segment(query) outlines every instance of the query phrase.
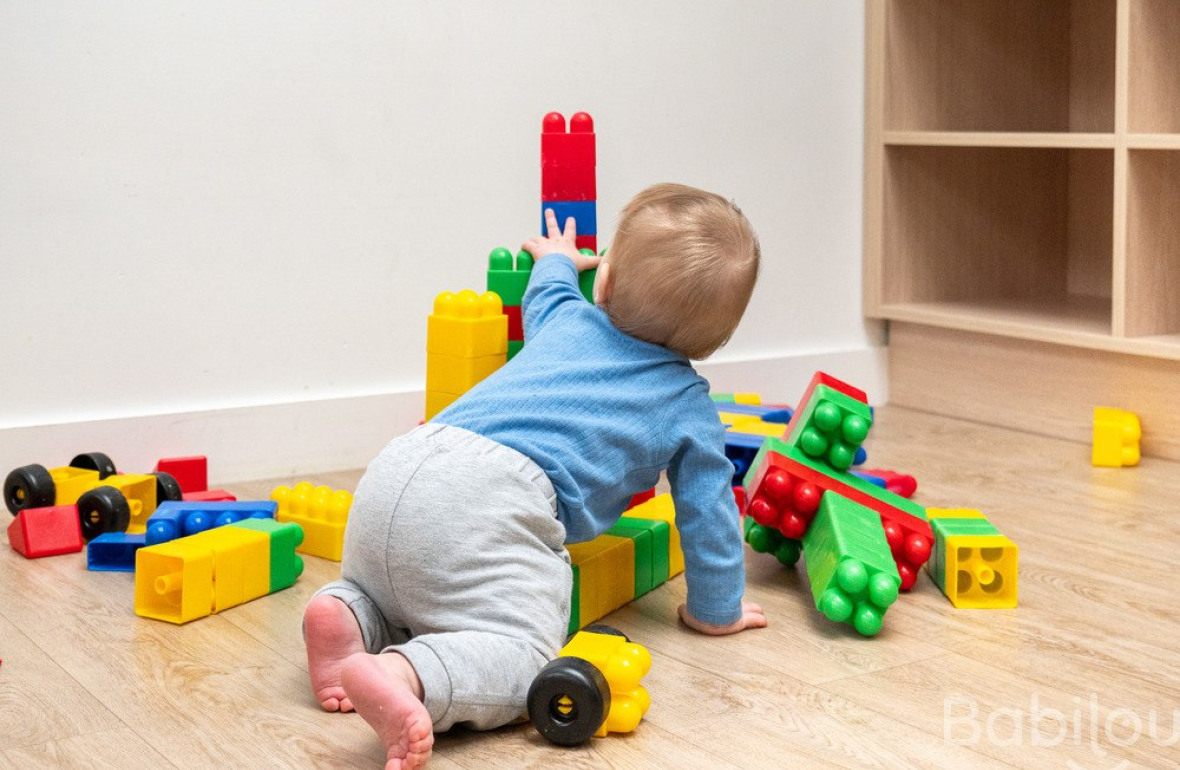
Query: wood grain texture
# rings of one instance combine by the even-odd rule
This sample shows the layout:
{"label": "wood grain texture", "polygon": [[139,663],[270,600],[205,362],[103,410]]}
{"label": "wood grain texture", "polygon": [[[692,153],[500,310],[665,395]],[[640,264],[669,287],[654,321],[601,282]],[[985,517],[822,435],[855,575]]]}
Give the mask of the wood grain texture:
{"label": "wood grain texture", "polygon": [[1126,284],[1126,333],[1131,336],[1180,333],[1180,219],[1176,216],[1180,207],[1180,153],[1173,150],[1134,150],[1129,153]]}
{"label": "wood grain texture", "polygon": [[[768,556],[747,554],[748,597],[765,605],[770,628],[717,640],[696,635],[677,624],[674,611],[686,594],[679,577],[606,619],[650,648],[655,662],[647,680],[654,704],[637,732],[566,751],[550,747],[527,725],[480,734],[461,730],[439,737],[433,768],[508,766],[572,768],[748,767],[966,767],[1093,766],[1089,740],[1046,748],[1023,742],[944,743],[944,712],[974,701],[981,721],[1000,709],[1029,710],[1030,700],[1067,712],[1095,699],[1100,720],[1122,707],[1141,713],[1174,706],[1180,696],[1180,616],[1169,577],[1180,567],[1175,501],[1180,495],[1180,466],[1148,458],[1135,469],[1093,469],[1083,445],[887,406],[879,409],[868,447],[872,464],[915,473],[921,501],[931,505],[981,507],[1021,548],[1021,607],[1011,611],[954,610],[926,577],[888,613],[883,634],[870,641],[820,619],[810,600],[802,568],[784,569]],[[339,575],[339,565],[309,557],[304,575],[294,588],[180,627],[133,616],[129,576],[86,572],[77,554],[30,562],[4,548],[0,566],[0,767],[380,767],[381,747],[359,716],[320,713],[309,693],[299,623],[303,605],[316,588]],[[976,349],[980,360],[965,371],[986,392],[1005,378],[1019,380],[1052,414],[1053,394],[1036,390],[1044,364],[1033,375]],[[1111,766],[1124,758],[1138,766],[1165,767],[1168,754],[1147,740],[1122,748],[1096,736]],[[264,497],[282,479],[231,486],[244,497]],[[352,489],[360,472],[343,472],[315,480]],[[983,402],[991,409],[1030,415],[1026,404]]]}
{"label": "wood grain texture", "polygon": [[1177,65],[1177,52],[1180,48],[1180,5],[1172,0],[1131,0],[1129,20],[1129,131],[1139,133],[1180,133],[1180,69]]}

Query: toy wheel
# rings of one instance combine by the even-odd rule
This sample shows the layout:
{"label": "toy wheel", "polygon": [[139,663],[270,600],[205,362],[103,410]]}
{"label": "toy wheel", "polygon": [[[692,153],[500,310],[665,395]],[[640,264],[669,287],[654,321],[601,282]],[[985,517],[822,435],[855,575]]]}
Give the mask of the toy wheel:
{"label": "toy wheel", "polygon": [[84,540],[89,541],[101,534],[108,532],[121,532],[126,530],[130,522],[130,507],[126,498],[118,489],[108,486],[101,486],[84,493],[77,502]]}
{"label": "toy wheel", "polygon": [[181,501],[183,498],[183,492],[178,482],[171,473],[155,471],[150,474],[156,478],[156,490],[157,506],[161,503],[167,501]]}
{"label": "toy wheel", "polygon": [[5,504],[13,515],[24,509],[52,506],[55,501],[55,483],[47,469],[37,463],[13,469],[5,479],[3,490]]}
{"label": "toy wheel", "polygon": [[560,657],[549,662],[532,682],[527,697],[528,712],[531,723],[545,739],[557,745],[574,746],[587,742],[603,723],[610,709],[611,697],[608,683],[600,670],[586,660],[575,657]]}
{"label": "toy wheel", "polygon": [[75,468],[98,471],[100,479],[104,479],[117,473],[114,463],[106,454],[99,452],[91,452],[77,455],[71,461],[69,465]]}
{"label": "toy wheel", "polygon": [[627,642],[631,641],[627,635],[621,631],[611,626],[604,624],[592,624],[580,630],[587,632],[616,636],[622,637]]}

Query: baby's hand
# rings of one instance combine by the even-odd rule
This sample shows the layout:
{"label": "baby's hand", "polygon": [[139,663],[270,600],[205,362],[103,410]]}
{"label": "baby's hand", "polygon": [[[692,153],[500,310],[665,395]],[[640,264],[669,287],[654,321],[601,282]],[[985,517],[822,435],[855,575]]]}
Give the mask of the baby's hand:
{"label": "baby's hand", "polygon": [[723,626],[708,624],[698,620],[689,613],[685,604],[681,604],[678,609],[679,615],[684,624],[696,631],[709,635],[725,635],[737,633],[747,629],[767,627],[767,620],[760,605],[749,602],[742,602],[742,615],[736,622]]}
{"label": "baby's hand", "polygon": [[599,265],[599,257],[580,253],[576,246],[576,224],[573,217],[567,218],[564,232],[559,228],[555,212],[551,209],[545,209],[548,237],[538,236],[525,242],[521,247],[538,260],[549,254],[560,253],[570,258],[579,272],[595,268]]}

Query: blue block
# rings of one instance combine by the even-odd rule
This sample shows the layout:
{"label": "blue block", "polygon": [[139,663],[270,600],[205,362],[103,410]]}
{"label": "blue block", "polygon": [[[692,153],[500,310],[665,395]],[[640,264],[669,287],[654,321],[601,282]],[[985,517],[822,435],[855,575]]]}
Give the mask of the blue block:
{"label": "blue block", "polygon": [[545,210],[550,208],[554,210],[559,227],[564,228],[567,217],[573,217],[576,222],[576,231],[578,235],[590,236],[597,234],[596,209],[596,201],[568,201],[542,202],[541,215],[541,233],[547,235],[545,220]]}
{"label": "blue block", "polygon": [[734,414],[740,414],[758,416],[765,422],[780,424],[788,424],[794,411],[790,408],[778,406],[773,407],[720,402],[714,402],[719,412],[726,412]]}
{"label": "blue block", "polygon": [[200,502],[166,501],[159,506],[147,522],[146,541],[150,546],[204,531],[214,527],[229,524],[249,518],[274,518],[278,504],[274,501],[242,501]]}
{"label": "blue block", "polygon": [[742,485],[744,477],[766,437],[750,434],[726,432],[725,455],[733,464],[735,471],[732,484],[738,486]]}
{"label": "blue block", "polygon": [[888,487],[885,479],[860,471],[852,471],[852,474],[865,480],[875,485],[884,489]]}
{"label": "blue block", "polygon": [[863,465],[867,460],[867,452],[863,445],[858,448],[854,457],[853,464],[855,466]]}
{"label": "blue block", "polygon": [[781,407],[768,412],[762,416],[763,422],[788,425],[793,415],[793,410],[788,407]]}
{"label": "blue block", "polygon": [[99,535],[87,544],[87,568],[93,571],[111,571],[134,572],[137,549],[146,546],[145,534],[130,534],[119,532],[110,532]]}

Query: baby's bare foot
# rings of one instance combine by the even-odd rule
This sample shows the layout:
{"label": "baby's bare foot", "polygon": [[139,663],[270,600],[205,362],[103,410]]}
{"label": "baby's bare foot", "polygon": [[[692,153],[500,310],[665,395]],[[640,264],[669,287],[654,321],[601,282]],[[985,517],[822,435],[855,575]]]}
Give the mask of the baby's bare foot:
{"label": "baby's bare foot", "polygon": [[340,600],[329,595],[321,595],[312,599],[305,611],[303,622],[311,684],[316,697],[325,711],[349,712],[354,709],[343,688],[341,672],[345,660],[351,655],[365,651],[359,626],[351,610]]}
{"label": "baby's bare foot", "polygon": [[384,770],[414,770],[425,765],[431,754],[434,736],[431,718],[415,691],[421,689],[415,673],[407,660],[399,654],[393,653],[374,655],[362,653],[353,656],[346,661],[343,670],[344,689],[357,711],[376,732],[386,750],[387,762]]}

